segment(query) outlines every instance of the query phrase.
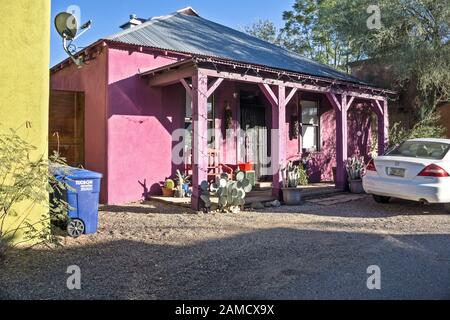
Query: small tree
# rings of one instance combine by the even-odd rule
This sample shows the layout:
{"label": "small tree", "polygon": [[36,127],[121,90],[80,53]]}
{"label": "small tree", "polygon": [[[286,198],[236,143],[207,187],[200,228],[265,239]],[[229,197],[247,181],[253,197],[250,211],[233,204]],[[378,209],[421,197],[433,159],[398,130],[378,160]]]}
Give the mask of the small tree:
{"label": "small tree", "polygon": [[445,134],[445,129],[440,124],[440,115],[435,112],[430,112],[424,116],[422,120],[418,122],[410,129],[405,129],[400,122],[396,122],[391,126],[389,136],[389,143],[390,149],[409,139],[424,138],[443,138]]}
{"label": "small tree", "polygon": [[258,20],[251,25],[243,28],[244,32],[265,41],[276,44],[280,44],[279,31],[273,22],[269,20]]}
{"label": "small tree", "polygon": [[[4,257],[8,249],[21,245],[33,246],[38,244],[59,245],[58,238],[54,236],[50,227],[51,220],[62,219],[66,215],[67,203],[56,198],[50,203],[49,195],[54,193],[54,187],[64,190],[64,185],[49,173],[49,163],[64,164],[64,160],[57,154],[52,155],[50,161],[43,156],[33,159],[33,154],[36,154],[36,148],[18,135],[17,130],[10,130],[8,134],[0,134],[0,257]],[[31,219],[34,209],[40,207],[43,213],[40,217]],[[22,234],[21,241],[15,241],[18,234]]]}

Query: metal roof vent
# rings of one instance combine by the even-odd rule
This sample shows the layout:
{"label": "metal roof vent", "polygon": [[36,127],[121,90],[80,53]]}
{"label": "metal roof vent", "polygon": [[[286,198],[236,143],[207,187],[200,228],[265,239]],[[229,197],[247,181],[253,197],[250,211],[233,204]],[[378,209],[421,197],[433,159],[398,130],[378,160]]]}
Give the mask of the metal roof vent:
{"label": "metal roof vent", "polygon": [[120,26],[120,28],[122,28],[124,30],[134,27],[143,23],[147,21],[146,19],[138,18],[136,14],[131,14],[130,16],[130,20],[126,23]]}

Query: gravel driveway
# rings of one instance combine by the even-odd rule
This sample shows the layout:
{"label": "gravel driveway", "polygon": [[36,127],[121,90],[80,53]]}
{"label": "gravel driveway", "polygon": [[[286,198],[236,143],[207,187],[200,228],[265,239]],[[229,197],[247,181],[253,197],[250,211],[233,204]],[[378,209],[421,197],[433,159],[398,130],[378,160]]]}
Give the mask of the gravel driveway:
{"label": "gravel driveway", "polygon": [[[422,206],[412,202],[396,201],[389,205],[377,204],[368,196],[357,201],[331,206],[308,204],[298,207],[284,207],[256,212],[245,212],[238,215],[226,214],[198,214],[156,203],[103,207],[100,216],[100,229],[98,234],[75,240],[64,238],[65,247],[57,250],[36,249],[29,251],[16,251],[0,268],[0,298],[19,299],[284,299],[450,299],[450,215],[445,213],[440,206]],[[79,265],[82,276],[82,290],[69,291],[66,286],[67,268],[71,265]],[[367,290],[367,267],[376,264],[381,268],[381,290]]]}

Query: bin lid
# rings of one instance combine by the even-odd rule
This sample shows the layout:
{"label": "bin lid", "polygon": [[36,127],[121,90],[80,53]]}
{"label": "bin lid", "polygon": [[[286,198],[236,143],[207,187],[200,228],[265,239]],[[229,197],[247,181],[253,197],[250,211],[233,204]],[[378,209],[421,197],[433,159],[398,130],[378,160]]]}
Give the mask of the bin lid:
{"label": "bin lid", "polygon": [[54,176],[63,178],[67,178],[73,180],[96,179],[100,179],[104,176],[100,173],[88,170],[66,166],[57,165],[59,166],[52,166],[50,167],[50,171]]}

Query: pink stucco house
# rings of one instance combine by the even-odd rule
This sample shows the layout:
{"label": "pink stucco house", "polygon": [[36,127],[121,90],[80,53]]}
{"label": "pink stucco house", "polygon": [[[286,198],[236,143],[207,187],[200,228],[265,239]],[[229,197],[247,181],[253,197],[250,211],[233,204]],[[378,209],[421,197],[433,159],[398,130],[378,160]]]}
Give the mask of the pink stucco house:
{"label": "pink stucco house", "polygon": [[[309,172],[311,181],[333,181],[333,167],[336,167],[336,186],[343,189],[347,183],[344,162],[348,156],[356,152],[365,155],[369,151],[371,127],[378,128],[378,152],[384,152],[387,140],[388,116],[387,91],[370,85],[353,77],[297,55],[282,48],[200,17],[193,9],[187,8],[167,16],[143,19],[132,16],[130,21],[122,26],[123,31],[95,42],[81,52],[87,64],[80,69],[68,59],[51,68],[51,91],[82,92],[84,99],[84,135],[83,151],[85,168],[104,173],[101,201],[108,204],[117,204],[139,200],[146,194],[158,194],[160,182],[186,166],[186,162],[174,161],[175,152],[185,160],[192,156],[193,194],[192,206],[197,209],[199,205],[199,183],[207,179],[210,149],[220,154],[220,162],[231,167],[243,162],[255,162],[258,179],[271,179],[274,195],[279,195],[280,177],[277,170],[269,174],[264,169],[268,161],[276,167],[290,157],[309,155]],[[180,138],[175,132],[186,127],[189,133]],[[257,134],[246,136],[236,135],[239,129]],[[368,112],[376,114],[377,126],[373,126]],[[180,152],[177,147],[181,142],[188,146]]]}

